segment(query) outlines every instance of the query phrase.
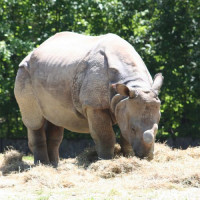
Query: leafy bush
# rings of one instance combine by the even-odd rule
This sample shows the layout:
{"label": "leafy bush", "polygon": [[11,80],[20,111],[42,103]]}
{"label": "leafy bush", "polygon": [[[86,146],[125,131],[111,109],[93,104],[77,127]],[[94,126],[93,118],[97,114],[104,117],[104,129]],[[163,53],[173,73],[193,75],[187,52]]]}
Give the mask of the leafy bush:
{"label": "leafy bush", "polygon": [[[43,0],[39,1],[33,0],[0,0],[0,137],[26,137],[26,130],[22,123],[18,107],[15,100],[13,92],[14,82],[19,63],[29,51],[36,47],[53,34],[60,31],[71,31],[93,35],[97,35],[110,32],[118,34],[132,44],[143,58],[148,68],[152,75],[158,72],[162,72],[165,78],[164,84],[160,96],[162,103],[161,111],[162,115],[160,125],[159,138],[166,137],[188,136],[199,137],[200,127],[200,116],[197,111],[200,111],[200,70],[199,66],[200,60],[200,26],[198,22],[200,21],[200,5],[199,1],[189,0],[176,1],[172,0],[155,1],[151,0],[146,1],[140,0],[76,0],[72,1],[68,0],[53,0],[47,1]],[[75,137],[70,133],[66,137]]]}

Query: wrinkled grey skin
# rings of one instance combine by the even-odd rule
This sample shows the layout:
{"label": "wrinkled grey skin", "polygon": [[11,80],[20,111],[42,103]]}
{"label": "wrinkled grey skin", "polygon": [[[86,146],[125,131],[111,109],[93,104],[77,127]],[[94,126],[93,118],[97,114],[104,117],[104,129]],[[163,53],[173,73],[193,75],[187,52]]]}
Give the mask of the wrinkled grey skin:
{"label": "wrinkled grey skin", "polygon": [[118,123],[121,130],[121,144],[123,153],[127,156],[134,155],[141,157],[147,157],[151,159],[153,155],[154,142],[160,117],[160,101],[157,96],[163,82],[163,78],[161,74],[157,74],[153,81],[142,59],[131,45],[121,38],[113,34],[109,34],[100,36],[86,36],[68,32],[62,32],[56,34],[47,40],[25,58],[20,64],[16,79],[14,92],[21,111],[23,122],[28,130],[28,137],[29,147],[33,153],[35,162],[58,164],[59,156],[58,149],[63,137],[63,132],[64,128],[75,132],[86,133],[90,133],[94,140],[99,158],[104,159],[111,159],[114,153],[115,135],[111,125]]}

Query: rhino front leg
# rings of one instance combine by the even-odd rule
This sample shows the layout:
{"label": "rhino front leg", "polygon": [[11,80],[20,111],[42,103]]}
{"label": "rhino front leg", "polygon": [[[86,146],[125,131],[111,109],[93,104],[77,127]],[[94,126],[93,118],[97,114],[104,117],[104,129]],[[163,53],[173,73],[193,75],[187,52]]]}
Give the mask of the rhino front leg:
{"label": "rhino front leg", "polygon": [[120,143],[122,152],[125,157],[135,156],[133,155],[135,155],[132,147],[122,135],[120,135]]}
{"label": "rhino front leg", "polygon": [[32,130],[28,128],[28,143],[29,147],[32,152],[34,156],[34,164],[42,163],[43,164],[49,164],[49,159],[47,151],[46,136],[45,130],[43,125],[40,129],[36,130]]}
{"label": "rhino front leg", "polygon": [[47,142],[47,147],[49,159],[50,163],[54,166],[57,167],[59,159],[59,148],[62,141],[63,137],[64,128],[60,127],[57,126],[49,122],[47,122],[46,130]]}
{"label": "rhino front leg", "polygon": [[90,133],[95,143],[97,152],[99,159],[109,159],[113,158],[114,154],[114,146],[116,141],[115,136],[115,134],[112,127],[112,121],[109,112],[106,110],[98,110],[90,108],[87,109],[87,114],[89,125]]}

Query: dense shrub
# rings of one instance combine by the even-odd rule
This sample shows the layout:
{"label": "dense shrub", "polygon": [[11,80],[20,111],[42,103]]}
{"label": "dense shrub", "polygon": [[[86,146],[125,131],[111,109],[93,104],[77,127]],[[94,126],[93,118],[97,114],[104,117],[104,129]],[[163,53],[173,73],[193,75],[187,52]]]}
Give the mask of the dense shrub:
{"label": "dense shrub", "polygon": [[[162,72],[165,78],[164,85],[160,95],[162,102],[162,115],[160,126],[159,137],[193,136],[198,137],[200,132],[200,116],[198,113],[200,110],[200,69],[199,65],[200,61],[200,29],[199,25],[200,17],[200,5],[199,1],[193,0],[146,0],[148,1],[140,0],[76,0],[72,1],[68,0],[42,0],[38,1],[34,0],[0,0],[0,137],[25,137],[26,130],[22,123],[20,113],[13,94],[13,87],[18,65],[25,55],[35,47],[36,47],[50,36],[59,31],[71,31],[93,35],[97,35],[110,32],[118,34],[132,44],[143,58],[151,74],[153,75],[158,72]],[[67,134],[67,137],[78,137],[71,134]]]}

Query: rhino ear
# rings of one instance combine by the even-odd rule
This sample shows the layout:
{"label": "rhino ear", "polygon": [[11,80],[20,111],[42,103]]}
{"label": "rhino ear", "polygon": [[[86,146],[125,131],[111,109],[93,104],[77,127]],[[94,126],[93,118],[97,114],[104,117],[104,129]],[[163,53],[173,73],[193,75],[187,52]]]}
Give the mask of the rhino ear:
{"label": "rhino ear", "polygon": [[164,77],[163,78],[162,73],[159,73],[155,75],[152,87],[153,90],[158,94],[159,91],[163,83]]}
{"label": "rhino ear", "polygon": [[130,91],[128,87],[126,85],[122,84],[112,84],[112,86],[116,91],[117,93],[123,96],[129,96]]}
{"label": "rhino ear", "polygon": [[112,86],[116,91],[117,93],[123,96],[129,96],[129,98],[134,98],[135,94],[135,91],[130,89],[130,88],[123,84],[112,84]]}

